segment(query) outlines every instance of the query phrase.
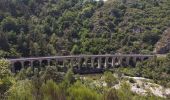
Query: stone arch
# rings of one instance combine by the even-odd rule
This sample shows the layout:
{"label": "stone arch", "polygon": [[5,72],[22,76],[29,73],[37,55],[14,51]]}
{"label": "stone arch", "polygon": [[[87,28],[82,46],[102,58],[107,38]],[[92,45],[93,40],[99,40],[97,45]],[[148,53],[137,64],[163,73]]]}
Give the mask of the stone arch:
{"label": "stone arch", "polygon": [[87,59],[87,67],[86,65],[87,69],[90,69],[91,65],[91,59],[93,59],[89,57],[85,59]]}
{"label": "stone arch", "polygon": [[143,57],[143,61],[150,59],[149,57]]}
{"label": "stone arch", "polygon": [[97,68],[98,66],[98,59],[100,58],[96,57],[94,59],[94,68]]}
{"label": "stone arch", "polygon": [[85,59],[86,58],[80,58],[80,67],[82,67],[84,63]]}
{"label": "stone arch", "polygon": [[108,68],[111,68],[112,66],[112,57],[108,57]]}
{"label": "stone arch", "polygon": [[136,63],[139,62],[141,62],[141,57],[136,57]]}
{"label": "stone arch", "polygon": [[32,67],[31,62],[32,61],[24,61],[24,66],[25,68]]}
{"label": "stone arch", "polygon": [[62,58],[63,59],[56,59],[57,65],[57,67],[58,71],[65,72],[67,71],[66,62],[66,60]]}
{"label": "stone arch", "polygon": [[86,67],[86,58],[82,57],[84,58],[81,58],[80,62],[81,68],[84,67]]}
{"label": "stone arch", "polygon": [[73,58],[68,58],[66,61],[67,68],[68,67],[74,67],[75,65],[75,59]]}
{"label": "stone arch", "polygon": [[101,57],[101,67],[100,68],[104,69],[105,61],[106,57]]}
{"label": "stone arch", "polygon": [[51,66],[56,66],[56,59],[50,59],[49,64]]}
{"label": "stone arch", "polygon": [[22,68],[23,67],[21,62],[17,61],[18,62],[14,62],[14,71],[17,72],[21,70]]}
{"label": "stone arch", "polygon": [[43,67],[48,66],[48,60],[45,59],[41,61],[41,66]]}
{"label": "stone arch", "polygon": [[90,60],[90,67],[91,69],[95,69],[95,63],[94,65],[95,61],[95,57],[91,57]]}
{"label": "stone arch", "polygon": [[83,58],[75,58],[77,59],[77,63],[78,69],[81,68],[81,59]]}
{"label": "stone arch", "polygon": [[126,57],[122,57],[122,62],[120,62],[123,67],[127,67],[128,65],[126,60],[129,58]]}
{"label": "stone arch", "polygon": [[117,57],[115,57],[115,67],[118,67],[120,65],[119,62],[119,58]]}
{"label": "stone arch", "polygon": [[[73,68],[77,68],[77,70],[80,66],[80,60],[79,62],[80,58],[74,58],[76,59],[72,59],[73,66],[72,64]],[[71,63],[71,62],[70,61],[70,63]]]}
{"label": "stone arch", "polygon": [[65,58],[65,63],[67,68],[69,69],[70,68],[78,68],[78,63],[76,58],[67,58],[66,60]]}
{"label": "stone arch", "polygon": [[87,62],[88,58],[84,57],[82,57],[80,61],[80,67],[78,71],[78,72],[83,74],[84,73],[87,71]]}
{"label": "stone arch", "polygon": [[63,66],[64,61],[60,59],[57,59],[58,66],[61,66],[59,67]]}
{"label": "stone arch", "polygon": [[33,67],[38,68],[40,67],[40,61],[38,60],[34,60],[33,63]]}

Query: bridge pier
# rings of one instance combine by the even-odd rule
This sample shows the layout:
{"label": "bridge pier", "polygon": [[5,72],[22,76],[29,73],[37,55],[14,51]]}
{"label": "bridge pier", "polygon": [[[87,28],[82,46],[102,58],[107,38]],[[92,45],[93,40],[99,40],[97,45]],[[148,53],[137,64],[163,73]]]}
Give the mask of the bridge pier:
{"label": "bridge pier", "polygon": [[101,68],[101,57],[98,57],[98,67],[96,68]]}
{"label": "bridge pier", "polygon": [[108,57],[105,57],[105,62],[104,67],[107,68],[108,66]]}
{"label": "bridge pier", "polygon": [[41,68],[42,66],[42,60],[39,60],[39,64]]}
{"label": "bridge pier", "polygon": [[70,66],[72,69],[73,65],[73,59],[70,59]]}
{"label": "bridge pier", "polygon": [[33,61],[31,59],[30,63],[30,67],[33,68]]}
{"label": "bridge pier", "polygon": [[78,69],[82,68],[81,67],[81,58],[77,58],[78,62]]}
{"label": "bridge pier", "polygon": [[61,60],[63,61],[63,63],[62,67],[65,67],[66,60],[65,59]]}
{"label": "bridge pier", "polygon": [[144,61],[144,57],[140,57],[141,61]]}
{"label": "bridge pier", "polygon": [[84,58],[84,63],[83,63],[86,68],[88,64],[87,65],[88,58]]}
{"label": "bridge pier", "polygon": [[122,63],[123,59],[122,57],[119,57],[119,65],[122,66],[124,65]]}
{"label": "bridge pier", "polygon": [[133,62],[135,63],[137,59],[136,57],[133,57]]}
{"label": "bridge pier", "polygon": [[115,60],[116,60],[114,56],[112,59],[112,63],[111,64],[114,69],[115,66]]}
{"label": "bridge pier", "polygon": [[130,66],[129,65],[130,57],[127,57],[126,60],[126,65]]}
{"label": "bridge pier", "polygon": [[50,59],[47,60],[47,65],[50,66]]}
{"label": "bridge pier", "polygon": [[21,69],[24,68],[24,61],[21,61]]}
{"label": "bridge pier", "polygon": [[94,68],[94,59],[96,58],[91,58],[91,67]]}

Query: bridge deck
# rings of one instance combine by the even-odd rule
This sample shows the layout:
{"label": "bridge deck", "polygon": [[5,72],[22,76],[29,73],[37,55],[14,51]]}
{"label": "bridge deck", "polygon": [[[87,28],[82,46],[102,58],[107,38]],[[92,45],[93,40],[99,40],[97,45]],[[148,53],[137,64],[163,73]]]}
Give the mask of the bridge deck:
{"label": "bridge deck", "polygon": [[55,56],[41,57],[37,57],[23,58],[9,59],[7,60],[12,61],[19,61],[32,60],[36,60],[43,59],[41,60],[46,59],[65,59],[69,58],[67,59],[72,58],[82,58],[95,57],[93,58],[98,57],[152,57],[155,55],[149,55],[135,54],[119,54],[113,55],[107,54],[109,55],[77,55],[63,56]]}

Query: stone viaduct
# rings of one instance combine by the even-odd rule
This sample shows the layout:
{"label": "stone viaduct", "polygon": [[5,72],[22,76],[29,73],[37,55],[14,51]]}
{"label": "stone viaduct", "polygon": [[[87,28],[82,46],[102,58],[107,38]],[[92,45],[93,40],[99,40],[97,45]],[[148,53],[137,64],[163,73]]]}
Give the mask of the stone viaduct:
{"label": "stone viaduct", "polygon": [[153,58],[154,56],[155,55],[150,55],[132,54],[127,54],[129,55],[121,54],[117,54],[113,55],[107,54],[109,55],[78,55],[62,56],[58,56],[40,57],[25,58],[11,59],[7,59],[9,60],[11,64],[12,72],[16,72],[16,70],[20,70],[21,68],[34,67],[39,66],[56,65],[60,67],[71,67],[79,69],[80,68],[84,67],[88,67],[98,69],[103,68],[101,69],[112,68],[118,66],[135,66],[136,62],[139,61],[143,61],[147,59]]}

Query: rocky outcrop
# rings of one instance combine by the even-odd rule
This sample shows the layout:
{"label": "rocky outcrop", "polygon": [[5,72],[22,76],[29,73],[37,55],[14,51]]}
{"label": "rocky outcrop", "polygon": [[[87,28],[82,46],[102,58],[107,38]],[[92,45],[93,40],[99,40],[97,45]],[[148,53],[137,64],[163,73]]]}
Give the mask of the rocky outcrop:
{"label": "rocky outcrop", "polygon": [[157,43],[155,46],[154,54],[155,53],[160,54],[164,54],[169,52],[170,50],[170,28],[168,28],[168,29],[163,32],[165,33],[163,33],[161,38]]}

